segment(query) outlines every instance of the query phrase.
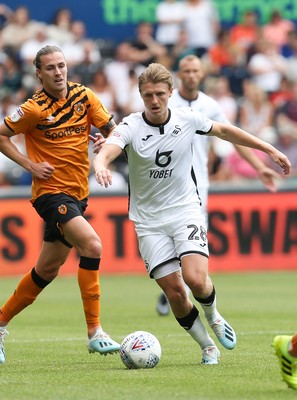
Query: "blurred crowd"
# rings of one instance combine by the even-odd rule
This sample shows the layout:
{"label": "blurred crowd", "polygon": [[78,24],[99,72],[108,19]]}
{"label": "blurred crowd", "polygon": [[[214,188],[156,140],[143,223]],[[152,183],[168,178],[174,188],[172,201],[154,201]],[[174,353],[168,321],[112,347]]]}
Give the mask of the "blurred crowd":
{"label": "blurred crowd", "polygon": [[[212,0],[165,0],[158,3],[156,10],[156,23],[142,22],[136,26],[134,36],[118,43],[100,38],[95,39],[87,37],[87,27],[83,21],[73,19],[71,8],[58,9],[51,23],[36,21],[31,18],[29,9],[24,5],[12,10],[7,4],[0,4],[0,116],[1,120],[35,92],[39,87],[33,63],[37,51],[47,44],[54,44],[61,48],[67,61],[69,80],[83,83],[94,91],[119,123],[124,115],[143,110],[143,104],[139,95],[137,79],[139,73],[151,62],[160,62],[172,71],[177,86],[179,81],[176,76],[179,60],[187,54],[195,54],[201,58],[205,73],[201,90],[216,99],[232,123],[269,142],[287,155],[292,163],[292,173],[290,179],[297,179],[297,27],[293,21],[284,18],[278,9],[272,9],[269,21],[260,24],[257,12],[251,9],[244,12],[240,20],[226,30]],[[210,181],[237,181],[258,179],[253,170],[224,141],[217,141],[210,147]],[[31,183],[31,176],[0,154],[0,186],[27,185]],[[124,157],[114,166],[115,184],[111,187],[117,190],[126,190],[127,168]],[[25,151],[22,137],[15,137],[15,144]],[[90,176],[90,187],[100,189]]]}

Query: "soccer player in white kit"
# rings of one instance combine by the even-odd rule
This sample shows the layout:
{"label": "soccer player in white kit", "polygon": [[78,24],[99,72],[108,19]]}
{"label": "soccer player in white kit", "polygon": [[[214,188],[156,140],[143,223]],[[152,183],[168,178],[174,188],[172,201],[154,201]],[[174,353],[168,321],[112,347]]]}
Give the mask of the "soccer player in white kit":
{"label": "soccer player in white kit", "polygon": [[194,297],[203,309],[207,321],[222,346],[232,350],[236,344],[236,335],[232,327],[220,314],[216,306],[216,293],[212,282],[208,274],[208,251],[206,222],[201,210],[200,200],[195,182],[192,175],[192,145],[195,135],[214,135],[226,140],[258,149],[270,155],[274,162],[281,166],[285,174],[289,174],[291,165],[287,157],[271,145],[230,124],[218,123],[189,108],[168,109],[168,101],[173,89],[173,81],[170,73],[162,64],[152,63],[139,76],[139,89],[146,111],[132,114],[125,118],[113,131],[94,160],[95,175],[98,183],[106,187],[112,183],[111,172],[107,166],[125,150],[129,167],[129,217],[134,223],[139,243],[139,248],[149,276],[154,279],[166,295],[176,320],[191,336],[199,345],[202,351],[202,364],[218,364],[220,352],[204,326],[197,309],[187,294],[184,283],[188,285]]}
{"label": "soccer player in white kit", "polygon": [[[189,107],[200,112],[209,119],[219,122],[228,123],[228,120],[217,101],[204,93],[199,88],[200,84],[204,76],[202,65],[200,59],[194,55],[187,55],[180,60],[177,76],[180,82],[178,88],[173,90],[172,95],[169,100],[169,107]],[[197,184],[202,205],[202,210],[207,223],[208,215],[207,210],[209,185],[208,162],[208,156],[210,141],[210,137],[206,135],[198,135],[193,142],[193,167],[197,181]],[[263,161],[249,148],[241,146],[234,145],[239,154],[251,164],[258,173],[259,179],[261,179],[265,187],[272,192],[276,192],[275,178],[279,178],[279,174],[265,165]],[[170,309],[166,296],[162,292],[157,300],[156,310],[160,316],[169,315]]]}

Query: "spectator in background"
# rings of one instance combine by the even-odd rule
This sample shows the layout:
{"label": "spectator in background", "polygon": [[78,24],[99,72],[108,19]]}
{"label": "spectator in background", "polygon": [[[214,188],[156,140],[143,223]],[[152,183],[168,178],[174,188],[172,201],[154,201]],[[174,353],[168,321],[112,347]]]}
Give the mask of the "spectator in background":
{"label": "spectator in background", "polygon": [[[244,95],[236,101],[232,96],[228,95],[228,87],[225,76],[217,78],[207,78],[205,81],[205,92],[215,99],[224,111],[225,115],[228,115],[230,122],[234,124],[234,120],[243,129],[251,132],[262,139],[271,143],[275,143],[276,135],[275,131],[272,126],[273,124],[273,105],[268,101],[266,93],[256,87],[253,83],[246,81],[244,85]],[[228,143],[214,139],[209,153],[210,165],[214,167],[210,172],[210,179],[213,181],[238,181],[248,179],[257,180],[258,174],[254,168]],[[252,150],[265,165],[269,168],[270,164],[267,156],[256,151]],[[238,114],[236,113],[239,104]]]}
{"label": "spectator in background", "polygon": [[[118,108],[118,112],[115,119],[116,122],[119,122],[122,118],[131,113],[134,113],[143,110],[143,102],[140,95],[138,85],[138,77],[137,68],[130,67],[132,68],[128,72],[128,78],[121,83],[120,87],[124,88],[124,93],[120,93],[115,100],[120,99],[120,106],[117,102]],[[128,176],[128,169],[127,160],[124,153],[113,162],[114,167],[113,171],[119,173],[124,176],[127,182]],[[116,176],[117,181],[117,185],[113,185],[112,190],[117,190],[116,187],[122,187],[118,190],[123,190],[122,178],[120,176]],[[95,185],[94,177],[91,182],[91,183]],[[141,67],[141,71],[144,69]],[[128,62],[127,66],[130,64]],[[116,69],[113,71],[116,72]]]}
{"label": "spectator in background", "polygon": [[231,124],[237,124],[238,105],[237,101],[232,93],[231,93],[228,80],[225,76],[219,76],[217,77],[208,77],[205,79],[204,86],[205,93],[210,96],[216,100],[227,119]]}
{"label": "spectator in background", "polygon": [[0,3],[0,30],[2,30],[10,21],[13,16],[13,10],[5,4],[4,3]]}
{"label": "spectator in background", "polygon": [[262,138],[261,133],[265,132],[268,128],[272,129],[273,123],[274,110],[272,105],[268,98],[267,93],[261,88],[257,86],[251,82],[246,82],[244,95],[240,103],[239,108],[239,118],[238,122],[239,126],[243,129],[251,132],[258,137]]}
{"label": "spectator in background", "polygon": [[285,129],[288,127],[284,127],[278,131],[277,139],[274,145],[279,151],[285,151],[287,155],[290,159],[292,167],[291,173],[289,179],[296,179],[297,177],[297,146],[296,129],[294,133],[294,131],[290,129],[291,128]]}
{"label": "spectator in background", "polygon": [[[49,42],[49,38],[47,32],[47,25],[44,23],[40,23],[36,29],[35,34],[33,37],[23,43],[20,48],[20,57],[22,61],[25,65],[24,64],[25,70],[30,64],[30,70],[34,70],[33,61],[38,50]],[[52,39],[50,43],[54,44]]]}
{"label": "spectator in background", "polygon": [[[256,181],[258,178],[257,172],[243,159],[240,156],[236,151],[232,151],[229,155],[224,158],[216,174],[212,175],[211,180],[221,181],[225,181],[239,183],[243,183],[248,180]],[[269,159],[266,155],[256,150],[252,150],[262,162],[267,166],[270,164]]]}
{"label": "spectator in background", "polygon": [[91,39],[84,42],[83,53],[83,57],[80,63],[78,63],[72,67],[68,74],[72,80],[77,81],[86,85],[91,85],[94,74],[101,64],[101,63],[98,59],[98,62],[94,62],[93,57],[94,47],[94,43]]}
{"label": "spectator in background", "polygon": [[9,23],[4,26],[1,34],[4,48],[11,48],[14,52],[18,51],[23,43],[30,39],[34,37],[38,28],[40,23],[36,21],[30,19],[30,15],[28,7],[24,6],[18,6],[9,21]]}
{"label": "spectator in background", "polygon": [[274,109],[275,109],[283,105],[287,101],[292,99],[293,95],[292,94],[291,86],[291,82],[284,76],[281,81],[280,87],[279,90],[270,95],[270,101]]}
{"label": "spectator in background", "polygon": [[292,81],[297,82],[297,31],[292,34],[290,45],[291,51],[291,55],[286,58],[287,61],[286,76],[289,81]]}
{"label": "spectator in background", "polygon": [[285,132],[288,133],[297,140],[297,82],[291,83],[292,98],[283,104],[275,110],[276,114],[276,126],[279,133]]}
{"label": "spectator in background", "polygon": [[[8,94],[6,88],[4,88],[3,83],[5,70],[4,69],[3,60],[0,64],[0,98],[2,98]],[[5,56],[6,58],[6,55]]]}
{"label": "spectator in background", "polygon": [[296,41],[297,33],[297,28],[296,28],[293,30],[288,32],[286,43],[281,47],[280,52],[285,58],[288,58],[292,56],[295,52],[294,50]]}
{"label": "spectator in background", "polygon": [[227,78],[230,91],[237,97],[242,97],[244,81],[250,77],[246,68],[246,52],[239,46],[231,41],[230,30],[221,29],[218,35],[217,42],[212,46],[211,46],[207,53],[203,58],[204,65],[209,75],[216,75],[214,76],[222,75]]}
{"label": "spectator in background", "polygon": [[1,34],[1,30],[0,33],[0,65],[2,65],[6,58],[6,54],[7,48],[4,47],[3,42],[2,36]]}
{"label": "spectator in background", "polygon": [[291,20],[285,19],[282,16],[280,10],[273,10],[271,13],[269,22],[261,27],[261,31],[262,29],[263,38],[270,42],[277,44],[279,50],[287,43],[289,31],[290,32],[294,31],[295,25]]}
{"label": "spectator in background", "polygon": [[230,40],[233,46],[236,46],[242,54],[246,54],[247,50],[254,44],[258,37],[259,29],[260,31],[260,26],[258,23],[258,18],[256,12],[252,10],[248,10],[244,12],[242,22],[235,24],[230,30]]}
{"label": "spectator in background", "polygon": [[281,151],[283,150],[287,151],[287,154],[292,158],[290,160],[292,164],[292,172],[291,177],[296,179],[297,175],[297,82],[291,82],[291,90],[292,98],[285,102],[281,105],[275,109],[276,116],[275,118],[277,134],[277,140],[274,146]]}
{"label": "spectator in background", "polygon": [[240,53],[236,54],[233,55],[235,56],[231,59],[231,63],[228,67],[227,65],[221,70],[221,74],[225,76],[228,80],[231,93],[237,98],[239,98],[243,95],[244,85],[247,79],[250,79],[250,75],[246,67],[244,59]]}
{"label": "spectator in background", "polygon": [[105,66],[105,72],[111,85],[113,86],[115,92],[118,105],[121,111],[122,110],[127,107],[129,96],[130,84],[131,75],[130,77],[130,71],[133,69],[138,76],[144,68],[144,66],[138,63],[131,61],[129,57],[130,44],[127,42],[123,42],[118,44],[115,50],[115,58],[107,63]]}
{"label": "spectator in background", "polygon": [[[275,145],[276,135],[273,125],[273,106],[269,101],[265,92],[254,84],[247,80],[244,85],[244,91],[243,95],[237,102],[239,105],[238,119],[237,123],[242,129],[247,130],[253,134],[270,143]],[[213,153],[210,157],[218,156],[221,161],[216,171],[211,177],[211,181],[220,181],[243,182],[246,180],[257,180],[259,176],[257,172],[246,159],[242,158],[239,153],[229,146],[223,145],[217,141],[213,143]],[[271,166],[268,156],[254,149],[251,149],[267,168]],[[214,93],[220,85],[214,84]]]}
{"label": "spectator in background", "polygon": [[5,116],[9,115],[14,111],[17,106],[17,105],[14,101],[13,96],[10,94],[2,94],[4,95],[0,96],[0,122],[2,123],[4,119]]}
{"label": "spectator in background", "polygon": [[168,62],[167,55],[167,48],[163,45],[155,40],[154,35],[154,29],[153,25],[149,22],[142,22],[137,25],[135,38],[129,41],[129,46],[126,50],[129,61],[147,66],[153,62]]}
{"label": "spectator in background", "polygon": [[186,12],[186,16],[184,25],[188,38],[188,47],[195,49],[195,53],[198,57],[202,57],[207,52],[209,48],[215,44],[217,35],[220,28],[220,22],[218,13],[212,1],[208,0],[185,0]]}
{"label": "spectator in background", "polygon": [[236,46],[232,45],[230,39],[230,35],[229,30],[221,29],[218,34],[216,43],[208,49],[207,54],[203,57],[204,61],[203,60],[204,64],[207,68],[208,74],[217,75],[228,75],[229,71],[233,66],[238,65],[241,60],[241,55],[238,50]]}
{"label": "spectator in background", "polygon": [[[15,55],[8,55],[4,53],[2,61],[0,63],[0,99],[4,98],[9,96],[15,104],[19,104],[25,100],[28,96],[28,89],[25,85],[25,78],[22,71],[20,67],[16,68],[14,59]],[[17,66],[19,61],[16,60]]]}
{"label": "spectator in background", "polygon": [[174,0],[164,0],[159,2],[156,8],[156,20],[157,24],[155,37],[157,41],[166,47],[169,54],[171,55],[173,48],[178,41],[180,36],[182,25],[185,19],[186,14],[186,10],[183,2],[178,1]]}
{"label": "spectator in background", "polygon": [[94,74],[92,82],[89,86],[101,101],[113,116],[114,119],[117,123],[118,119],[118,106],[114,89],[110,83],[105,72],[102,67],[98,68]]}
{"label": "spectator in background", "polygon": [[70,31],[72,35],[71,40],[65,42],[61,47],[66,59],[68,60],[68,64],[70,76],[74,67],[84,61],[86,48],[88,49],[88,56],[91,63],[97,63],[97,64],[101,61],[101,57],[100,52],[96,45],[94,40],[87,38],[86,33],[86,27],[84,22],[80,20],[76,20],[70,23]]}
{"label": "spectator in background", "polygon": [[282,78],[286,74],[286,70],[287,66],[286,60],[278,51],[278,47],[275,43],[267,41],[267,40],[259,37],[257,44],[257,52],[253,55],[251,57],[247,66],[249,72],[251,76],[252,81],[259,87],[270,94],[275,92],[279,90]]}
{"label": "spectator in background", "polygon": [[194,48],[188,46],[188,36],[187,31],[183,28],[181,30],[177,41],[173,47],[170,55],[171,57],[171,69],[175,75],[179,68],[179,61],[183,58],[188,55],[195,55],[195,52],[196,53]]}
{"label": "spectator in background", "polygon": [[[237,115],[238,109],[237,102],[234,95],[230,92],[229,83],[226,77],[222,76],[218,77],[207,76],[203,84],[205,93],[217,102],[216,106],[224,116],[225,120],[233,124],[237,124]],[[220,166],[223,159],[224,159],[234,150],[234,146],[230,142],[222,140],[216,137],[212,137],[211,140],[208,154],[209,158],[208,167],[210,175],[214,174]],[[217,121],[217,116],[211,118]],[[208,109],[206,114],[204,109],[203,111],[208,117]]]}
{"label": "spectator in background", "polygon": [[61,47],[66,43],[73,42],[74,39],[73,34],[71,31],[72,15],[71,9],[63,7],[57,10],[53,18],[52,23],[48,27],[48,34],[49,40],[53,40],[54,42],[58,42]]}
{"label": "spectator in background", "polygon": [[4,68],[3,82],[2,83],[3,87],[7,92],[15,95],[22,87],[22,79],[23,75],[22,74],[21,63],[17,55],[13,52],[6,52],[6,57],[3,64]]}
{"label": "spectator in background", "polygon": [[139,92],[138,83],[138,77],[135,70],[131,69],[129,72],[129,84],[127,100],[126,104],[123,106],[122,111],[123,116],[127,115],[134,112],[142,111],[143,109],[143,103]]}
{"label": "spectator in background", "polygon": [[[31,80],[30,85],[33,88],[36,82],[34,64],[33,66],[33,61],[35,58],[37,51],[49,43],[49,40],[47,32],[47,25],[40,23],[36,30],[34,37],[30,39],[25,41],[21,46],[19,52],[20,59],[22,63],[22,68],[24,75],[24,79],[26,79],[29,85],[29,79]],[[58,45],[58,43],[51,40],[51,45]]]}

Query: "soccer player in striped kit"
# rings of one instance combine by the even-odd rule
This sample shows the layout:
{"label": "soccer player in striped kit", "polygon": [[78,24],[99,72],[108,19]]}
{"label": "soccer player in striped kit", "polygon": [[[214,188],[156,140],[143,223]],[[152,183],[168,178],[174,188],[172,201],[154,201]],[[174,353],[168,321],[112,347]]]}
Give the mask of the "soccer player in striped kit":
{"label": "soccer player in striped kit", "polygon": [[[7,324],[27,306],[32,304],[45,287],[53,281],[67,258],[72,247],[76,249],[80,257],[78,269],[78,279],[88,332],[88,349],[90,353],[97,352],[104,355],[118,351],[121,346],[102,330],[100,318],[100,300],[99,267],[102,250],[101,240],[91,225],[83,216],[87,206],[89,191],[88,187],[89,165],[88,150],[91,125],[97,127],[104,136],[108,135],[116,125],[112,117],[98,98],[90,89],[80,84],[67,81],[67,65],[62,51],[57,46],[45,46],[39,50],[34,61],[37,76],[42,86],[31,98],[17,108],[11,115],[6,117],[0,128],[0,151],[32,174],[32,204],[45,223],[44,239],[39,257],[34,267],[22,278],[13,294],[0,309],[0,364],[5,362],[4,339],[7,333]],[[20,153],[9,138],[22,132],[25,137],[27,155]]]}

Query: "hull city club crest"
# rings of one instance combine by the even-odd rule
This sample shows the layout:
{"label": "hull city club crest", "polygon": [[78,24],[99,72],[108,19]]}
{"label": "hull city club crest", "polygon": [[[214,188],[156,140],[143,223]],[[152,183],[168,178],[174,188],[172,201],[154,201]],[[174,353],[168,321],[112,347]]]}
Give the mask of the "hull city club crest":
{"label": "hull city club crest", "polygon": [[75,103],[74,108],[75,112],[79,115],[83,115],[85,111],[85,105],[82,103],[80,102],[76,104]]}

